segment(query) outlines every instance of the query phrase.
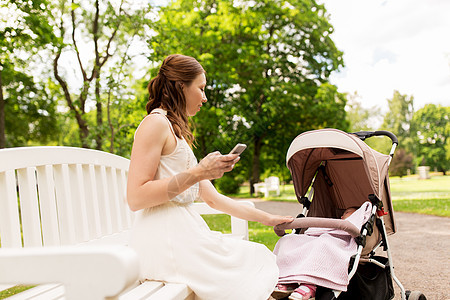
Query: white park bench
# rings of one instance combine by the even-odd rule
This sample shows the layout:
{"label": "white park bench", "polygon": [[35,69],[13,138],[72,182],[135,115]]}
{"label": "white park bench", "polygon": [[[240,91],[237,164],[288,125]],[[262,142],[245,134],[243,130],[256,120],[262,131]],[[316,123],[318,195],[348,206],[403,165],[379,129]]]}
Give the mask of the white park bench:
{"label": "white park bench", "polygon": [[280,195],[280,181],[278,177],[274,176],[270,176],[265,179],[264,182],[256,183],[254,185],[254,189],[256,194],[263,193],[265,198],[269,197],[270,193],[271,192],[275,192],[275,195],[278,196]]}
{"label": "white park bench", "polygon": [[[128,208],[125,201],[126,183],[129,160],[109,153],[87,149],[67,147],[26,147],[4,149],[0,150],[0,291],[18,284],[37,286],[11,297],[10,299],[117,299],[125,300],[150,299],[194,299],[195,295],[186,285],[177,283],[167,283],[152,281],[138,282],[139,268],[137,255],[127,244],[134,215]],[[231,216],[231,234],[248,240],[248,222]],[[202,203],[193,203],[200,214],[212,214],[221,213]],[[246,204],[254,205],[247,200]]]}

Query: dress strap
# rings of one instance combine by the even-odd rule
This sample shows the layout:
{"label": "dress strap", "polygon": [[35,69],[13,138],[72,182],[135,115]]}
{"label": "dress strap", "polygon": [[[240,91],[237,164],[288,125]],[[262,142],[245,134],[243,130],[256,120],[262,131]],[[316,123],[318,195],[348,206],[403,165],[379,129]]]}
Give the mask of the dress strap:
{"label": "dress strap", "polygon": [[152,114],[159,114],[163,115],[168,122],[169,124],[169,126],[172,132],[176,139],[177,137],[177,136],[174,131],[173,126],[169,119],[167,117],[167,111],[161,108],[155,108],[149,113]]}
{"label": "dress strap", "polygon": [[161,114],[165,116],[167,115],[167,111],[161,108],[157,108],[153,109],[150,113],[150,114],[157,113]]}

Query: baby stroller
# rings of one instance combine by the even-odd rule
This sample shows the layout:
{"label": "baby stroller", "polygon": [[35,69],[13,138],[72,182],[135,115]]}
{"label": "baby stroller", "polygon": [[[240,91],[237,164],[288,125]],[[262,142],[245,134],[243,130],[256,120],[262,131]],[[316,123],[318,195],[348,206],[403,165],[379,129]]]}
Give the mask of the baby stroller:
{"label": "baby stroller", "polygon": [[[322,129],[302,133],[293,140],[287,154],[287,165],[292,175],[295,192],[298,200],[303,206],[303,210],[292,223],[275,226],[275,232],[281,236],[286,229],[294,229],[293,234],[301,234],[309,227],[329,227],[350,231],[344,226],[340,228],[338,222],[329,222],[330,218],[337,219],[347,207],[358,207],[368,200],[373,204],[369,221],[362,226],[360,233],[356,232],[357,251],[350,260],[348,274],[350,280],[346,292],[334,291],[318,286],[315,299],[392,299],[394,295],[392,279],[396,282],[401,292],[401,299],[426,299],[422,293],[415,291],[406,291],[395,275],[392,258],[387,237],[396,232],[396,227],[390,193],[388,168],[398,142],[397,136],[387,131],[347,133],[334,129]],[[363,140],[373,136],[388,136],[392,141],[392,148],[388,156],[371,149]]]}

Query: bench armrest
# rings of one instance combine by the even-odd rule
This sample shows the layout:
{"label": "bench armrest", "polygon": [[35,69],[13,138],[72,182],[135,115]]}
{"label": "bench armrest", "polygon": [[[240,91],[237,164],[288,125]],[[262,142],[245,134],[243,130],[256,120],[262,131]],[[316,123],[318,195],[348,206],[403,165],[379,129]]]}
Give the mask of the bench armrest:
{"label": "bench armrest", "polygon": [[[243,239],[247,240],[249,239],[248,232],[248,221],[231,216],[231,227],[232,235],[237,236],[243,237]],[[196,211],[200,214],[225,214],[224,212],[214,209],[209,206],[203,202],[199,202],[193,204]],[[251,206],[253,207],[255,206],[253,202],[246,200],[239,200],[238,202],[243,205]]]}
{"label": "bench armrest", "polygon": [[0,283],[40,284],[51,283],[64,283],[66,294],[66,299],[102,299],[106,297],[115,296],[138,280],[139,268],[137,254],[131,249],[125,246],[66,246],[62,247],[26,248],[12,248],[0,249]]}

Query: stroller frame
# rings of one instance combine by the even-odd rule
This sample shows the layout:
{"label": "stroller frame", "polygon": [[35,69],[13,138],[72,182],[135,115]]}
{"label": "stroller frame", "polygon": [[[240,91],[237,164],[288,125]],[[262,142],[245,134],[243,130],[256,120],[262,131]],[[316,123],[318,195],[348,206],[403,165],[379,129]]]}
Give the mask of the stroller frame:
{"label": "stroller frame", "polygon": [[[334,151],[339,148],[340,144],[332,139],[334,135],[346,135],[348,139],[356,144],[351,147],[344,147],[342,152],[337,152],[337,156],[348,157],[352,159],[351,155],[345,156],[347,152],[357,153],[359,147],[367,147],[371,155],[380,157],[375,159],[379,174],[381,169],[387,174],[388,167],[393,157],[395,150],[398,145],[398,139],[393,133],[386,131],[362,131],[354,133],[347,133],[334,129],[323,129],[306,132],[298,136],[292,143],[287,155],[287,165],[291,172],[298,201],[303,205],[303,210],[292,223],[278,225],[274,228],[278,235],[282,235],[286,229],[294,229],[293,233],[299,233],[309,227],[318,226],[308,222],[308,219],[328,218],[332,216],[321,216],[321,211],[316,208],[312,211],[312,218],[307,217],[310,210],[315,191],[314,186],[322,167],[325,174],[322,158],[328,155],[320,153],[312,164],[307,163],[316,147],[328,148]],[[406,290],[395,274],[393,260],[387,236],[395,232],[395,226],[389,188],[388,175],[386,178],[372,189],[373,193],[366,194],[373,206],[369,220],[361,229],[360,235],[355,238],[358,246],[356,254],[352,258],[349,265],[349,281],[355,274],[360,262],[375,264],[384,269],[389,265],[391,277],[400,290],[402,300],[409,299],[411,292]],[[392,146],[389,155],[384,155],[373,150],[362,141],[373,136],[388,136],[392,141]],[[382,246],[387,255],[387,265],[372,257],[377,249]],[[323,147],[312,134],[324,134],[328,133],[332,141],[327,141]],[[366,238],[375,238],[376,242],[370,241],[374,246],[368,253],[366,247]],[[336,299],[342,292],[334,289],[333,294]],[[294,143],[298,138],[305,138],[307,142]],[[389,213],[388,226],[384,217]],[[366,169],[366,172],[370,178],[370,170]],[[359,154],[364,160],[366,154]],[[313,146],[307,146],[308,142],[312,142]],[[389,212],[383,211],[385,206]],[[310,175],[304,170],[309,170]],[[347,231],[346,227],[340,228]],[[381,188],[385,192],[380,192]],[[320,227],[329,227],[321,225]]]}
{"label": "stroller frame", "polygon": [[[391,277],[400,289],[401,293],[401,298],[402,300],[406,299],[406,292],[402,284],[395,274],[393,261],[388,239],[387,238],[387,234],[386,227],[384,221],[384,214],[380,214],[378,215],[382,229],[382,233],[381,233],[384,238],[376,245],[372,251],[373,254],[384,242],[384,248],[387,253]],[[390,158],[388,161],[388,165],[390,165],[396,149],[398,145],[398,140],[396,136],[392,133],[387,131],[380,131],[372,132],[363,131],[355,133],[363,142],[366,138],[374,136],[388,136],[392,141],[392,146],[389,154]],[[356,272],[361,256],[363,245],[359,244],[358,247],[355,262],[352,267],[349,273],[349,280],[353,277]],[[372,263],[380,267],[385,268],[386,266],[375,259],[369,258],[367,260],[368,263]],[[372,215],[376,215],[378,208],[376,205],[373,205],[372,210]],[[367,236],[368,232],[368,228],[364,228],[361,234],[363,236]],[[381,211],[383,208],[381,206]]]}

